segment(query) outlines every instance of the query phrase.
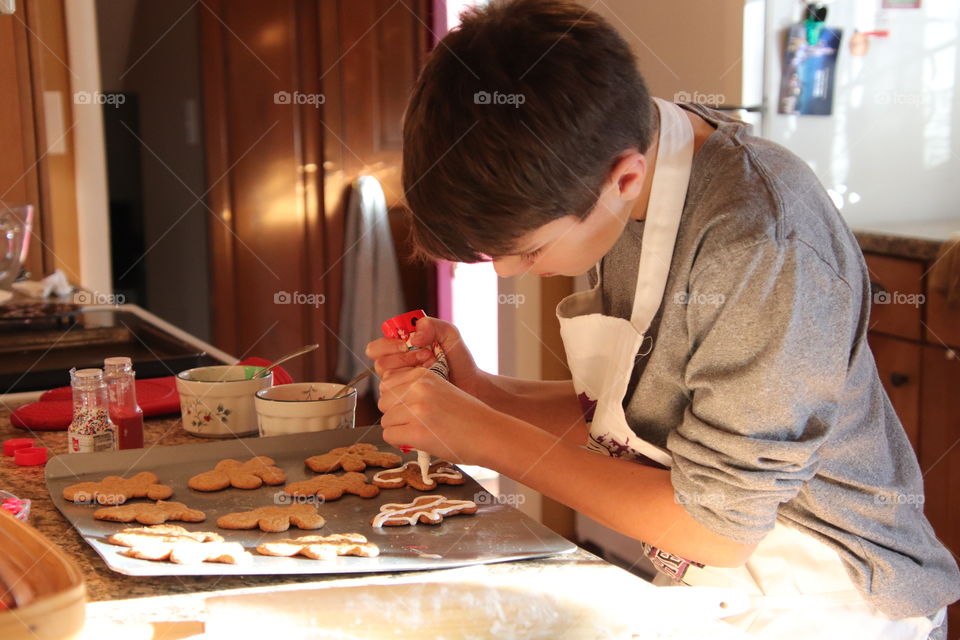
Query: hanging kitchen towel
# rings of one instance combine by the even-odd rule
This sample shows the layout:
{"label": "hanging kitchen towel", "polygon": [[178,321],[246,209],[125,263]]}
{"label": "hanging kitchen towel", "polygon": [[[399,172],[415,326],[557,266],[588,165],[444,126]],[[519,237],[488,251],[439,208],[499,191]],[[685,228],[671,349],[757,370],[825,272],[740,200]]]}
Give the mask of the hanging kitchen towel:
{"label": "hanging kitchen towel", "polygon": [[[396,255],[393,242],[384,192],[378,180],[371,176],[360,176],[353,182],[348,196],[344,245],[343,291],[340,318],[338,362],[336,376],[342,382],[348,381],[370,365],[364,354],[367,343],[380,336],[380,325],[382,321],[404,312],[406,308],[404,303]],[[372,389],[375,400],[380,396],[378,386],[368,378],[357,385],[359,396]]]}
{"label": "hanging kitchen towel", "polygon": [[930,271],[929,284],[931,290],[944,295],[949,308],[960,308],[960,232],[945,240]]}

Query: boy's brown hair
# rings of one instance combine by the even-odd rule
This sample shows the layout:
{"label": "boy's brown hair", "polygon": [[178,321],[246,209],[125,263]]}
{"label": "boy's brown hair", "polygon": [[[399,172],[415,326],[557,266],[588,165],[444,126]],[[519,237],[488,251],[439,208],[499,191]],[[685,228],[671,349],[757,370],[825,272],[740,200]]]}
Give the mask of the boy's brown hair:
{"label": "boy's brown hair", "polygon": [[422,71],[406,111],[403,134],[403,183],[406,199],[413,214],[413,239],[421,257],[473,262],[517,252],[516,240],[533,229],[570,214],[582,219],[594,208],[601,186],[621,153],[628,149],[647,150],[655,130],[652,101],[628,45],[605,19],[577,4],[560,0],[495,0],[488,5],[465,12],[461,24],[440,42]]}

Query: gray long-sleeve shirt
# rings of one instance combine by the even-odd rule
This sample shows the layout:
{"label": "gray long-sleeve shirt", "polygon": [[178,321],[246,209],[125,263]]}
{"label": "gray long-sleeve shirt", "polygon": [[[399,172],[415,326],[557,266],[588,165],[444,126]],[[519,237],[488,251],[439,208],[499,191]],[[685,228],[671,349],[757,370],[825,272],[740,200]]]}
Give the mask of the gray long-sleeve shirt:
{"label": "gray long-sleeve shirt", "polygon": [[[922,510],[922,478],[915,454],[881,385],[867,339],[871,289],[864,261],[854,237],[812,171],[796,156],[774,143],[752,136],[747,126],[711,109],[681,104],[718,127],[696,154],[663,303],[649,330],[655,344],[649,357],[639,359],[624,402],[629,425],[639,436],[670,451],[673,459],[671,478],[679,502],[699,522],[718,534],[745,543],[756,543],[780,521],[816,537],[837,550],[854,582],[874,605],[893,618],[930,614],[960,598],[960,573],[949,551],[938,541]],[[618,242],[602,261],[604,306],[606,314],[630,318],[644,223],[631,220]]]}

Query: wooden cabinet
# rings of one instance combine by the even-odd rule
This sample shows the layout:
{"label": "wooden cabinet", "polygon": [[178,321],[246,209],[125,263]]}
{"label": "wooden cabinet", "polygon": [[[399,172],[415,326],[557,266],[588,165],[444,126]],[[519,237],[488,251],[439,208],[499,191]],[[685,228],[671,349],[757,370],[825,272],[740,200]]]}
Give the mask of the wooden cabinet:
{"label": "wooden cabinet", "polygon": [[[950,308],[942,294],[930,290],[927,281],[930,262],[865,253],[874,292],[868,340],[874,355],[881,380],[916,452],[924,480],[925,498],[924,510],[938,537],[956,557],[960,557],[960,405],[960,308]],[[954,630],[960,627],[960,604],[949,607],[949,627]]]}
{"label": "wooden cabinet", "polygon": [[920,405],[921,355],[922,347],[915,343],[890,337],[874,332],[868,336],[869,344],[873,352],[880,379],[915,450],[919,451]]}
{"label": "wooden cabinet", "polygon": [[[401,274],[407,306],[432,310],[433,270],[404,262],[406,233],[399,207],[402,194],[399,177],[402,114],[427,49],[427,2],[351,2],[328,0],[210,0],[200,13],[204,90],[211,235],[214,344],[230,352],[274,357],[307,343],[319,342],[322,349],[290,363],[290,371],[297,380],[329,380],[335,370],[343,262],[351,250],[343,244],[345,192],[359,174],[376,175],[383,184],[401,257]],[[297,294],[307,304],[284,304]]]}

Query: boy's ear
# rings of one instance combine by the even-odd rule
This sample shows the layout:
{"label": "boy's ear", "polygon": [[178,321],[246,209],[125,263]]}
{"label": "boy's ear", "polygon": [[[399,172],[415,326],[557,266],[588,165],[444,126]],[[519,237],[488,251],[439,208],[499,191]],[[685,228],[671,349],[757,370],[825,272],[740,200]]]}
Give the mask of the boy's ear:
{"label": "boy's ear", "polygon": [[646,157],[641,153],[635,150],[631,150],[621,155],[611,171],[611,182],[617,186],[620,199],[624,201],[634,200],[641,194],[646,176],[647,166]]}

